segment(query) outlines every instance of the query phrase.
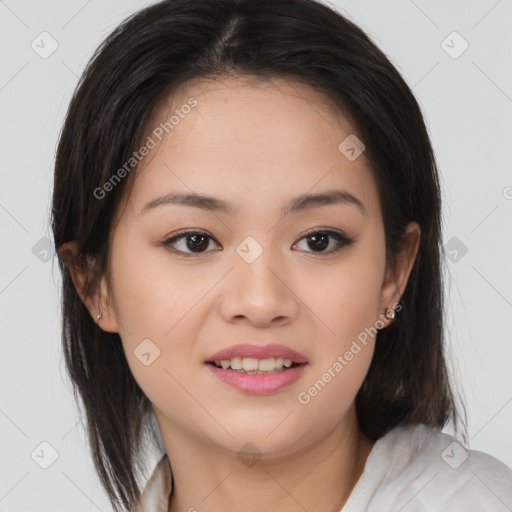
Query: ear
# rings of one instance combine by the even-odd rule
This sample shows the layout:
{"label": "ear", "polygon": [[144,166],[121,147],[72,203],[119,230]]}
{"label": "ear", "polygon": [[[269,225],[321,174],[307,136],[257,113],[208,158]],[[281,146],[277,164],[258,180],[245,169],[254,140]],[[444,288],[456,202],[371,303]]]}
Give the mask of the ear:
{"label": "ear", "polygon": [[[79,265],[77,258],[79,253],[78,245],[74,240],[61,245],[58,252],[61,259],[69,270],[73,282],[78,294],[94,320],[102,330],[109,332],[119,332],[119,325],[113,314],[110,299],[109,292],[105,277],[101,278],[98,289],[91,295],[85,296],[85,287],[94,262],[94,258],[87,258],[87,266]],[[97,319],[99,314],[101,314],[101,318]]]}
{"label": "ear", "polygon": [[381,305],[383,312],[380,317],[385,326],[389,325],[393,320],[385,316],[385,312],[388,307],[398,312],[402,308],[398,304],[404,291],[418,251],[421,234],[421,230],[419,226],[416,222],[411,222],[405,227],[404,242],[401,252],[396,256],[396,264],[395,269],[387,268],[381,291]]}

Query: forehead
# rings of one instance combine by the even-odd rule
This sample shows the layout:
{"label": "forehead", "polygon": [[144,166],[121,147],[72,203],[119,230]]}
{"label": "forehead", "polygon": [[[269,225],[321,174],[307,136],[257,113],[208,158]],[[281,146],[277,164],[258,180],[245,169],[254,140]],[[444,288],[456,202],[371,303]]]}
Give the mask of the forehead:
{"label": "forehead", "polygon": [[155,146],[143,160],[136,171],[131,197],[136,211],[140,211],[145,201],[152,199],[154,195],[176,190],[190,192],[207,192],[240,205],[251,198],[258,201],[272,202],[307,192],[336,187],[347,189],[360,197],[369,211],[375,211],[377,196],[373,177],[363,152],[356,160],[350,161],[338,147],[346,138],[354,135],[354,128],[325,95],[301,83],[282,79],[264,80],[243,77],[222,78],[192,82],[183,87],[161,104],[147,127],[146,135],[155,140]]}
{"label": "forehead", "polygon": [[[255,148],[264,145],[266,149],[281,153],[283,148],[303,153],[303,142],[307,141],[309,147],[332,147],[332,136],[337,140],[342,133],[349,133],[353,131],[352,127],[327,96],[302,83],[279,78],[264,80],[260,78],[247,76],[235,76],[230,78],[220,77],[207,80],[197,80],[183,87],[160,107],[152,123],[156,126],[173,116],[177,122],[167,136],[167,147],[190,142],[189,134],[185,126],[194,130],[193,137],[212,146],[230,143],[235,144],[238,154],[249,153]],[[190,112],[177,118],[171,114],[178,114],[187,104],[192,97],[197,101],[197,106]]]}

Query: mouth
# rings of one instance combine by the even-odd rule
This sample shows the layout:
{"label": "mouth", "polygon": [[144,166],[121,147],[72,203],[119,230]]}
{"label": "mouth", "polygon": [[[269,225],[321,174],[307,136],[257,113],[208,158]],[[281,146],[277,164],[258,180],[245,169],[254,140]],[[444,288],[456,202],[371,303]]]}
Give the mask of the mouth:
{"label": "mouth", "polygon": [[245,357],[235,357],[233,358],[207,362],[207,364],[226,370],[249,375],[261,375],[279,373],[301,366],[308,364],[295,362],[290,359],[285,359],[280,357],[276,358],[269,358],[261,359]]}
{"label": "mouth", "polygon": [[279,391],[299,378],[309,363],[305,356],[287,347],[280,345],[271,345],[261,346],[248,344],[234,346],[216,353],[205,361],[205,365],[210,369],[213,375],[229,386],[250,394],[267,394]]}
{"label": "mouth", "polygon": [[283,345],[271,344],[264,346],[246,343],[233,346],[215,353],[206,360],[205,363],[227,370],[235,371],[240,373],[253,374],[278,373],[308,363],[307,358],[302,354],[290,348]]}

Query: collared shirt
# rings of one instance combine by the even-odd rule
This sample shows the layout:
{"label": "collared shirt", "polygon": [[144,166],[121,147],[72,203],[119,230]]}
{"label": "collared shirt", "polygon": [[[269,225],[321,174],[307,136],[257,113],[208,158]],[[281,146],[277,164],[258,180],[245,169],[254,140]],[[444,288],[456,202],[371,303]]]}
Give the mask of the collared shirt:
{"label": "collared shirt", "polygon": [[[467,450],[451,436],[420,424],[396,427],[375,443],[367,459],[364,470],[340,512],[512,512],[512,469],[490,455],[474,450]],[[136,512],[168,512],[169,498],[172,491],[172,474],[168,458],[165,452],[158,462],[145,487]]]}

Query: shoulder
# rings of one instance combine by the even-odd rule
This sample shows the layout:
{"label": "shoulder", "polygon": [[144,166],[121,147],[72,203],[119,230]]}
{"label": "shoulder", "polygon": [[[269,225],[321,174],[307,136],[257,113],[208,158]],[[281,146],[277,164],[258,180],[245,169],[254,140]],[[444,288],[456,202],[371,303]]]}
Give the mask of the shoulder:
{"label": "shoulder", "polygon": [[137,475],[137,481],[138,485],[141,490],[141,495],[134,505],[134,512],[167,512],[169,504],[169,497],[172,491],[173,485],[173,477],[169,459],[164,446],[153,410],[151,408],[146,416],[142,429],[141,441],[142,465],[141,471]]}
{"label": "shoulder", "polygon": [[342,512],[397,510],[421,512],[429,510],[472,511],[487,511],[491,512],[512,510],[512,470],[493,456],[474,450],[468,450],[451,435],[420,425],[411,425],[402,427],[397,427],[376,442],[369,456],[363,473]]}
{"label": "shoulder", "polygon": [[167,512],[169,503],[169,498],[172,491],[173,484],[172,473],[169,461],[167,454],[163,454],[157,463],[150,477],[147,481],[143,489],[142,494],[139,500],[135,505],[135,512]]}

